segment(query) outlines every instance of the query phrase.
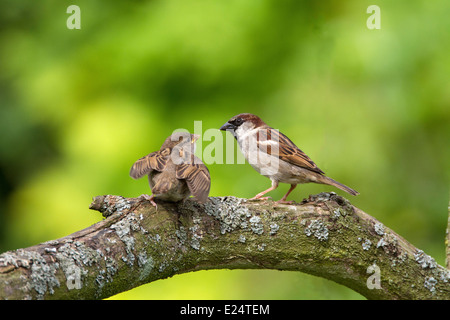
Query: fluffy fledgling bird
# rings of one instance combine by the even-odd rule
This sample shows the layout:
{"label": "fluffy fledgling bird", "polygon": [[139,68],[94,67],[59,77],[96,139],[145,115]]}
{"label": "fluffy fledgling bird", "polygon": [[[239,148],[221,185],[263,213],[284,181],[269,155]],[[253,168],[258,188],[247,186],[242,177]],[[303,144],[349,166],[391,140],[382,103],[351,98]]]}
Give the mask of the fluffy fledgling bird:
{"label": "fluffy fledgling bird", "polygon": [[182,132],[178,132],[173,134],[167,138],[159,150],[151,153],[141,158],[134,163],[130,171],[130,176],[134,179],[138,179],[148,174],[149,184],[152,192],[152,196],[142,195],[156,207],[155,199],[159,199],[171,202],[176,202],[184,200],[192,194],[197,201],[202,203],[206,202],[209,194],[211,181],[209,172],[207,168],[199,158],[194,155],[195,149],[195,142],[199,137],[198,135]]}
{"label": "fluffy fledgling bird", "polygon": [[270,127],[257,116],[249,113],[243,113],[233,117],[222,126],[219,130],[229,131],[233,134],[237,141],[244,156],[253,168],[261,174],[269,178],[272,182],[272,186],[268,189],[256,195],[252,200],[259,199],[263,200],[268,198],[262,196],[278,187],[279,183],[287,183],[291,185],[290,190],[277,202],[284,203],[289,203],[286,199],[298,184],[309,183],[315,183],[331,185],[336,187],[352,195],[358,195],[358,192],[324,175],[324,172],[303,152],[286,136],[277,130]]}

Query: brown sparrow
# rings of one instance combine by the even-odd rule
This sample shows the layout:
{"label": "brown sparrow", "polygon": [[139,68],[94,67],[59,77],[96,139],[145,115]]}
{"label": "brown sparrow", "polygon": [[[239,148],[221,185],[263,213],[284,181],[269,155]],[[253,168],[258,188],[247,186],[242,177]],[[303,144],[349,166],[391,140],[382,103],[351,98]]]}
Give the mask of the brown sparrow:
{"label": "brown sparrow", "polygon": [[173,134],[167,138],[159,150],[151,153],[141,158],[134,163],[130,171],[130,176],[134,179],[138,179],[148,174],[149,184],[152,192],[152,196],[142,195],[156,207],[156,203],[152,200],[157,199],[172,202],[176,202],[181,201],[187,198],[192,194],[198,202],[205,203],[208,197],[210,189],[210,175],[208,169],[199,158],[194,155],[195,149],[195,142],[200,136],[183,132],[179,132]]}
{"label": "brown sparrow", "polygon": [[279,182],[292,184],[287,193],[278,202],[285,203],[288,196],[295,188],[299,184],[312,182],[322,184],[332,185],[352,195],[358,195],[358,192],[324,175],[324,172],[303,152],[286,136],[277,130],[270,127],[257,116],[249,113],[243,113],[233,117],[219,129],[230,131],[236,139],[244,156],[253,168],[261,174],[272,180],[272,186],[268,189],[256,195],[252,200],[258,199],[265,200],[269,197],[262,198],[262,196],[278,187]]}

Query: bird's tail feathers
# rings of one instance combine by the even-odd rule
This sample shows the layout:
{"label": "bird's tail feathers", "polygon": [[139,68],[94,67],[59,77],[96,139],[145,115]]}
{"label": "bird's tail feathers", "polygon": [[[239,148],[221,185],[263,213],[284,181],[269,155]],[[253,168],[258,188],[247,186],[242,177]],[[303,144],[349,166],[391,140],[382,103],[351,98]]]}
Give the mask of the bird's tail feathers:
{"label": "bird's tail feathers", "polygon": [[321,182],[321,183],[331,185],[336,187],[350,194],[355,196],[359,194],[357,191],[343,184],[328,177],[324,176],[322,176],[323,178]]}

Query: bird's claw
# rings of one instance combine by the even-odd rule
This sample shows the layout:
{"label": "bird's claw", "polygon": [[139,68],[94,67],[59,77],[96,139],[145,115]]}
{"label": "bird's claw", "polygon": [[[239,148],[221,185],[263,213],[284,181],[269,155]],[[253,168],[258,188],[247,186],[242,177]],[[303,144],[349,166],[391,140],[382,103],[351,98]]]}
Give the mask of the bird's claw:
{"label": "bird's claw", "polygon": [[157,211],[158,207],[156,203],[154,201],[154,195],[150,196],[146,194],[143,194],[139,197],[141,197],[148,201],[155,207],[156,211]]}

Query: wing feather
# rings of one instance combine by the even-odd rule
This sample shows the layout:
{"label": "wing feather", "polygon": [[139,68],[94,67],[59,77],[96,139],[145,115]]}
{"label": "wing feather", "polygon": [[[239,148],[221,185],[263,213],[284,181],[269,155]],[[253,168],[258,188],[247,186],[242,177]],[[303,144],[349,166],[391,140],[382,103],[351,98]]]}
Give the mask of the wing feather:
{"label": "wing feather", "polygon": [[177,165],[176,170],[176,178],[185,180],[188,186],[191,193],[198,201],[202,203],[206,202],[209,194],[211,181],[210,175],[208,170],[206,166],[202,163],[200,159],[194,156],[195,161],[189,163],[185,163]]}
{"label": "wing feather", "polygon": [[[258,131],[258,140],[257,138],[258,149],[278,157],[282,160],[297,166],[308,169],[317,173],[324,174],[324,172],[301,150],[286,136],[282,133],[272,128],[263,128]],[[277,148],[273,146],[279,146]]]}
{"label": "wing feather", "polygon": [[164,149],[159,151],[153,152],[141,158],[134,163],[130,171],[130,176],[134,179],[138,179],[148,174],[154,170],[161,172],[165,167],[170,157],[170,150]]}

